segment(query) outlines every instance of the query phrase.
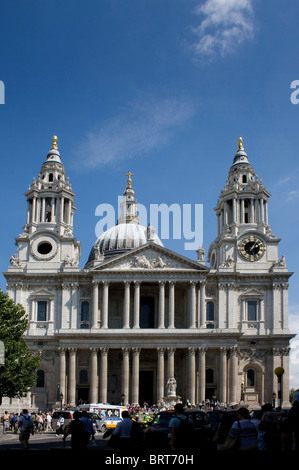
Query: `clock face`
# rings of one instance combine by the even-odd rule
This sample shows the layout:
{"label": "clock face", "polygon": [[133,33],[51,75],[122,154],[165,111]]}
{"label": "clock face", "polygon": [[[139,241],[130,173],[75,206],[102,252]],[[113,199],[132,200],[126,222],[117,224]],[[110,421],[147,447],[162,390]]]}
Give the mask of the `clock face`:
{"label": "clock face", "polygon": [[258,238],[254,236],[248,236],[241,241],[238,246],[238,250],[241,257],[248,261],[252,261],[251,262],[259,260],[263,255],[265,250],[265,246],[263,242]]}

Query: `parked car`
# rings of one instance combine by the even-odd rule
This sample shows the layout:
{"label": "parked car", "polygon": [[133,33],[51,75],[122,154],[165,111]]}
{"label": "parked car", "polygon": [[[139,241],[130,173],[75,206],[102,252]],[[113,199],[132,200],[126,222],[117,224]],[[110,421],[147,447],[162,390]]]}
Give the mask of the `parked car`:
{"label": "parked car", "polygon": [[223,415],[226,414],[231,414],[232,418],[232,421],[235,421],[237,418],[237,410],[209,410],[208,412],[207,410],[208,421],[213,431],[213,433],[215,433],[221,420]]}
{"label": "parked car", "polygon": [[63,410],[59,411],[55,411],[52,416],[52,428],[55,432],[57,428],[57,423],[59,422],[59,418],[62,416],[64,419],[64,427],[70,423],[72,419],[74,411],[75,410],[70,410],[64,411],[66,410]]}
{"label": "parked car", "polygon": [[[170,437],[171,437],[169,425],[171,418],[175,415],[173,411],[165,411],[157,413],[157,414],[147,428],[144,431],[144,442],[146,448],[162,449],[169,448],[170,444]],[[194,426],[195,436],[194,440],[196,444],[196,449],[206,449],[209,447],[212,436],[212,428],[209,424],[207,414],[201,410],[186,410],[184,413],[192,422]]]}
{"label": "parked car", "polygon": [[[57,428],[57,423],[62,415],[64,419],[64,423],[63,428],[65,428],[72,421],[73,417],[73,415],[76,410],[66,410],[68,411],[62,410],[64,411],[56,411],[53,413],[52,420],[52,428],[55,432]],[[94,418],[96,426],[96,431],[99,432],[104,433],[107,429],[106,423],[104,421],[97,413],[91,412],[87,412],[88,416],[90,419]],[[82,415],[82,411],[79,411],[80,415]]]}

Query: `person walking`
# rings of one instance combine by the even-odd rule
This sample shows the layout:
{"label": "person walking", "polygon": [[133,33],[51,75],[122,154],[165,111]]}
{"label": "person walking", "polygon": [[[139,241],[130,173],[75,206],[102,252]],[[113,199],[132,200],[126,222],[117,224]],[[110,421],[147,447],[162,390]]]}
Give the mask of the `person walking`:
{"label": "person walking", "polygon": [[59,419],[57,423],[56,436],[59,436],[59,434],[63,434],[64,420],[64,418],[62,414],[59,417]]}
{"label": "person walking", "polygon": [[88,416],[88,414],[86,410],[82,411],[82,417],[79,419],[82,421],[84,428],[85,433],[86,445],[88,445],[90,438],[91,437],[92,437],[92,441],[95,441],[95,430],[92,421]]}
{"label": "person walking", "polygon": [[237,410],[237,420],[233,424],[229,432],[229,437],[236,438],[239,434],[239,448],[235,450],[258,450],[257,431],[255,424],[251,421],[249,412],[247,408],[242,407]]}
{"label": "person walking", "polygon": [[191,422],[184,413],[184,408],[182,403],[177,403],[174,408],[175,415],[171,418],[169,423],[169,427],[171,431],[171,439],[170,444],[171,450],[186,449],[191,449],[193,446],[194,431],[193,426]]}
{"label": "person walking", "polygon": [[79,411],[75,411],[73,415],[73,419],[70,423],[66,428],[63,438],[64,446],[67,435],[71,434],[71,448],[75,451],[79,451],[86,450],[88,441],[86,439],[83,421],[80,420],[81,414]]}
{"label": "person walking", "polygon": [[6,434],[9,429],[10,423],[10,418],[8,412],[9,411],[5,411],[4,415],[2,416],[1,420],[3,424],[3,434]]}
{"label": "person walking", "polygon": [[131,433],[133,422],[129,415],[128,411],[122,411],[122,419],[117,425],[111,435],[110,444],[114,447],[121,449],[128,449],[132,446]]}
{"label": "person walking", "polygon": [[20,415],[18,423],[18,428],[19,426],[20,432],[19,439],[25,450],[28,450],[29,446],[29,442],[30,434],[34,435],[34,425],[33,421],[32,416],[30,416],[27,409],[24,409],[22,414]]}

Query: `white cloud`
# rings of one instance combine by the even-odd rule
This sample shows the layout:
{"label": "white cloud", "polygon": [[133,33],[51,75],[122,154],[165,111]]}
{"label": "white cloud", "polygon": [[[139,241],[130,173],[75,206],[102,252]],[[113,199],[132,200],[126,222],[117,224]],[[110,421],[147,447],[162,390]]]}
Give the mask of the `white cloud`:
{"label": "white cloud", "polygon": [[168,144],[174,136],[176,131],[184,125],[195,113],[195,108],[194,103],[189,100],[184,98],[174,97],[159,99],[160,98],[147,98],[142,97],[132,103],[111,119],[103,123],[94,130],[86,135],[79,144],[75,152],[84,167],[93,168],[129,159],[135,157],[142,157],[151,150],[162,148]]}
{"label": "white cloud", "polygon": [[202,5],[202,1],[195,9],[195,13],[203,18],[200,24],[193,30],[198,39],[192,46],[195,56],[206,56],[210,57],[219,54],[223,56],[234,51],[243,41],[253,38],[254,28],[254,20],[253,15],[252,0],[206,0]]}
{"label": "white cloud", "polygon": [[287,193],[287,199],[285,200],[290,201],[291,201],[298,198],[299,194],[299,190],[292,190]]}

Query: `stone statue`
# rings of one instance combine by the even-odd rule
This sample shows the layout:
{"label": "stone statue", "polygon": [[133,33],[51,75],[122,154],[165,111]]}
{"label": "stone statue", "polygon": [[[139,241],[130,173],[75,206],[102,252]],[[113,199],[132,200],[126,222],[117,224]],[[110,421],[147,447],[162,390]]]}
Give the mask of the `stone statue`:
{"label": "stone statue", "polygon": [[166,387],[167,393],[167,397],[174,396],[176,396],[176,381],[174,377],[170,377],[168,380]]}

